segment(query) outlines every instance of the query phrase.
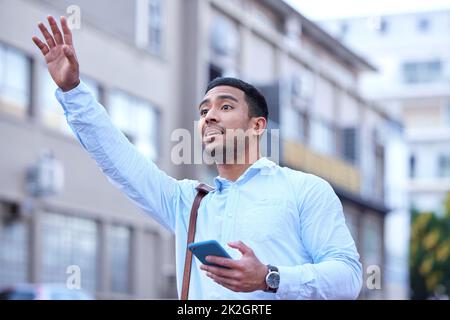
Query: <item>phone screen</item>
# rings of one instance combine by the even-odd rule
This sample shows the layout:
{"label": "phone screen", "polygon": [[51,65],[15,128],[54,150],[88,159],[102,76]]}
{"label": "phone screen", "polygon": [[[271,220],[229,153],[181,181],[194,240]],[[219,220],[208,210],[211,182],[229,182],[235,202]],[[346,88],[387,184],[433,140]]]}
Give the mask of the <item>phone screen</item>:
{"label": "phone screen", "polygon": [[231,257],[221,245],[215,240],[210,240],[206,241],[194,243],[190,243],[188,247],[192,252],[203,264],[208,265],[216,266],[225,268],[225,267],[211,263],[205,260],[206,256],[216,256],[223,257],[232,259]]}

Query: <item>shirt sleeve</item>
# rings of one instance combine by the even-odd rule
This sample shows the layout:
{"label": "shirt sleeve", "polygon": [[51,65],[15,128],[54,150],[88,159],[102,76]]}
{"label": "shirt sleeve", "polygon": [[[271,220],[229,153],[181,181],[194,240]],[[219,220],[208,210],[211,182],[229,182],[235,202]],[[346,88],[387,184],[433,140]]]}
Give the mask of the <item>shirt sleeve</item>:
{"label": "shirt sleeve", "polygon": [[144,157],[128,140],[120,130],[113,125],[104,107],[96,101],[92,94],[84,83],[80,82],[77,87],[67,92],[57,89],[55,95],[62,106],[68,123],[72,130],[83,147],[96,162],[102,171],[107,176],[111,183],[120,189],[130,199],[158,222],[173,232],[175,228],[176,219],[175,215],[177,204],[184,187],[189,195],[193,200],[195,184],[188,180],[178,181],[169,176],[162,171],[150,160]]}
{"label": "shirt sleeve", "polygon": [[329,184],[325,180],[315,177],[319,180],[309,191],[303,203],[299,204],[301,227],[301,238],[312,259],[312,263],[295,266],[279,266],[280,282],[275,298],[282,299],[356,299],[361,289],[362,283],[362,267],[355,244],[345,223],[342,206],[340,201]]}

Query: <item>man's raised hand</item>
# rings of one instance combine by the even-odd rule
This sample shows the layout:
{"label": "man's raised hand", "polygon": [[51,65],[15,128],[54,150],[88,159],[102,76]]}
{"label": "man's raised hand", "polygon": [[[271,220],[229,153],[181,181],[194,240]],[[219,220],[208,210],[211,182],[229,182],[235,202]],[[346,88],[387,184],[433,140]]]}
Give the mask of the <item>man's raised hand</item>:
{"label": "man's raised hand", "polygon": [[52,16],[48,16],[47,18],[51,28],[52,34],[47,30],[45,25],[41,22],[37,23],[46,43],[42,42],[37,36],[33,36],[32,40],[41,51],[45,59],[48,70],[55,83],[64,91],[68,91],[76,87],[80,83],[79,70],[79,66],[73,45],[72,38],[72,34],[69,28],[65,17],[60,18],[63,34],[61,32],[56,21]]}

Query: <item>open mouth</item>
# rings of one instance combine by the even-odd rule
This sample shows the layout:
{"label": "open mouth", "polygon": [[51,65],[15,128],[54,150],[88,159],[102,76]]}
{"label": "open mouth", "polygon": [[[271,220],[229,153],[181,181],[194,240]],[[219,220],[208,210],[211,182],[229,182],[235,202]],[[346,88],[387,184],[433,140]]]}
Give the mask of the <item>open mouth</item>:
{"label": "open mouth", "polygon": [[203,135],[205,139],[210,140],[212,140],[218,136],[223,134],[222,130],[221,130],[217,128],[207,128],[205,131],[204,135]]}

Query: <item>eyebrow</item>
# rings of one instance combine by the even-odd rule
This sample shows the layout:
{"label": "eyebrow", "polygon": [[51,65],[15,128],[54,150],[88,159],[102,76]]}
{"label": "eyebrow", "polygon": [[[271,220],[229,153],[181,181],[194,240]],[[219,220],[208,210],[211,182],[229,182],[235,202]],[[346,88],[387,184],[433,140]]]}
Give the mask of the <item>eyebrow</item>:
{"label": "eyebrow", "polygon": [[[216,98],[219,100],[230,100],[238,103],[239,101],[234,96],[230,95],[220,95]],[[206,98],[200,103],[198,108],[199,108],[203,105],[207,103],[210,103],[210,99],[208,98]]]}

